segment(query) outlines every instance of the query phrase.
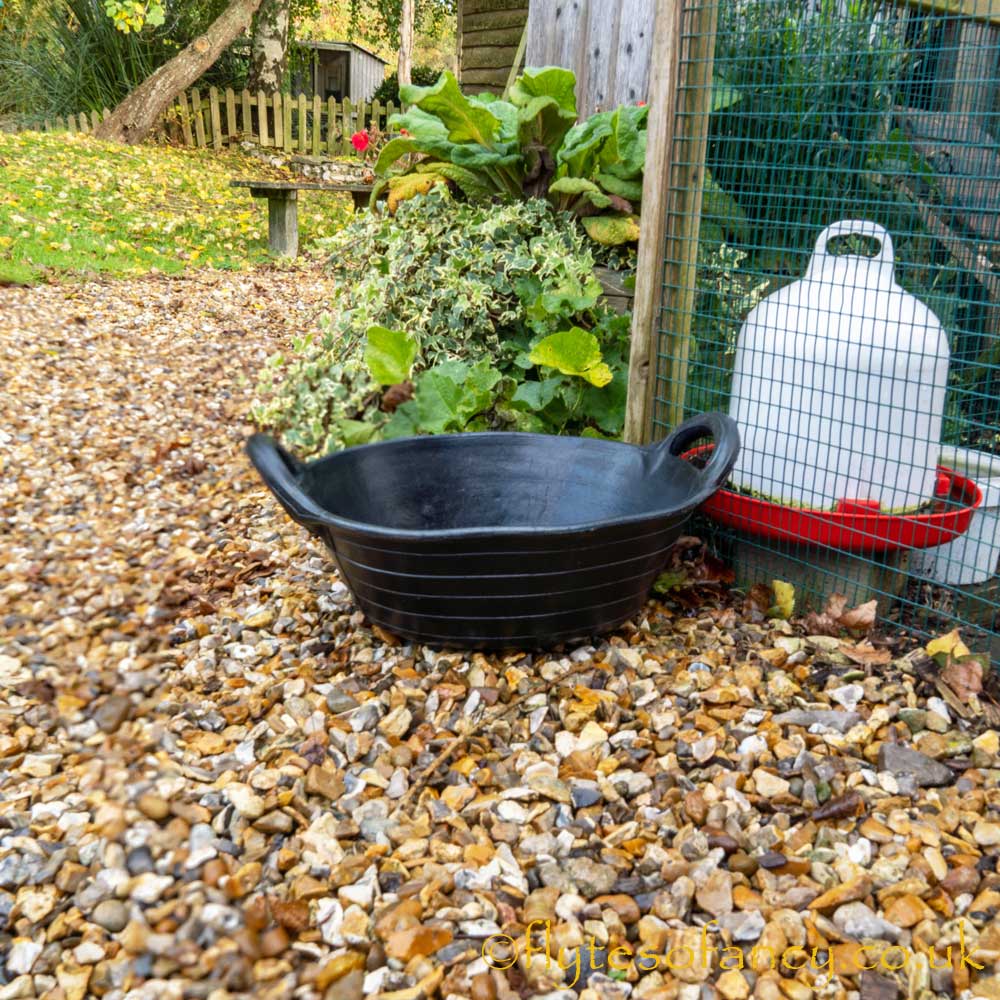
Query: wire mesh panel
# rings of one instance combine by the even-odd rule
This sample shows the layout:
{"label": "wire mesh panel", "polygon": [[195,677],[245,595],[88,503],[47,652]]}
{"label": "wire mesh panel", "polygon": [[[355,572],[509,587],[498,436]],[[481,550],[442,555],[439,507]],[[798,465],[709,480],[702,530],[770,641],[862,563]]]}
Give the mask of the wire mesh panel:
{"label": "wire mesh panel", "polygon": [[835,591],[855,602],[877,597],[882,617],[923,635],[965,624],[965,635],[1000,656],[1000,256],[1000,2],[915,0],[899,5],[852,0],[684,0],[682,53],[671,161],[653,409],[654,438],[695,412],[723,410],[739,422],[744,448],[727,489],[714,499],[704,529],[735,567],[740,584],[779,579],[795,582],[800,605],[817,605]]}

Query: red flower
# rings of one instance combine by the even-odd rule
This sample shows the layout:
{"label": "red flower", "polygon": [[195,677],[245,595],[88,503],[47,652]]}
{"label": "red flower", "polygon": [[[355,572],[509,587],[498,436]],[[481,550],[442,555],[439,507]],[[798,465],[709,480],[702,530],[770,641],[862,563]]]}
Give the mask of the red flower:
{"label": "red flower", "polygon": [[401,128],[399,133],[403,136],[408,136],[410,133],[405,128]]}
{"label": "red flower", "polygon": [[645,107],[647,102],[643,101],[636,102],[636,106],[641,107]]}
{"label": "red flower", "polygon": [[351,138],[351,142],[354,148],[359,152],[364,152],[368,147],[370,143],[369,137],[366,132],[355,132]]}

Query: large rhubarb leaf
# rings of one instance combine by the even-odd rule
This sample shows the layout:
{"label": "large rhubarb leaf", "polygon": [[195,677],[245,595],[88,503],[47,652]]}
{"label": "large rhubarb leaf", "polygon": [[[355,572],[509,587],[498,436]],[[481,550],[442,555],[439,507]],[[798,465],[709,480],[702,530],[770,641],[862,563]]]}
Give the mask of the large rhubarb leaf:
{"label": "large rhubarb leaf", "polygon": [[448,131],[448,139],[455,143],[477,143],[488,148],[492,146],[499,130],[500,120],[483,103],[471,101],[463,95],[453,74],[446,70],[434,85],[427,87],[405,85],[399,89],[401,100],[437,117]]}
{"label": "large rhubarb leaf", "polygon": [[567,134],[557,156],[557,162],[565,167],[565,175],[586,177],[591,175],[601,148],[608,137],[612,135],[611,112],[600,112],[572,127]]}
{"label": "large rhubarb leaf", "polygon": [[561,110],[571,115],[571,119],[575,120],[577,113],[575,90],[575,77],[572,71],[559,67],[550,66],[539,68],[527,68],[511,87],[510,94],[510,102],[519,107],[526,107],[533,100],[540,97],[552,98]]}
{"label": "large rhubarb leaf", "polygon": [[582,221],[587,233],[594,241],[602,245],[611,246],[637,241],[639,237],[639,219],[634,216],[605,216],[586,217]]}

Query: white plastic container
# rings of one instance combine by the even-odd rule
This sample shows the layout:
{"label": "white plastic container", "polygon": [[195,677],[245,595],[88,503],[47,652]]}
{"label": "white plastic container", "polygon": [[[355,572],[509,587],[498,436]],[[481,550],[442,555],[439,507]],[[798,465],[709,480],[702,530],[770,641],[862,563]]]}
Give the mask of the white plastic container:
{"label": "white plastic container", "polygon": [[1000,561],[1000,456],[964,449],[942,447],[939,463],[976,482],[983,494],[982,504],[973,514],[968,531],[953,542],[912,553],[910,563],[911,573],[941,584],[964,585],[986,582],[996,575]]}
{"label": "white plastic container", "polygon": [[[820,234],[804,277],[767,297],[747,316],[738,341],[729,414],[738,422],[743,445],[732,476],[734,483],[783,504],[832,509],[841,500],[875,500],[884,512],[904,512],[933,499],[949,362],[949,343],[935,314],[895,282],[892,240],[884,228],[871,222],[847,220],[832,224]],[[854,233],[875,238],[881,246],[875,257],[829,254],[828,243],[835,236]]]}

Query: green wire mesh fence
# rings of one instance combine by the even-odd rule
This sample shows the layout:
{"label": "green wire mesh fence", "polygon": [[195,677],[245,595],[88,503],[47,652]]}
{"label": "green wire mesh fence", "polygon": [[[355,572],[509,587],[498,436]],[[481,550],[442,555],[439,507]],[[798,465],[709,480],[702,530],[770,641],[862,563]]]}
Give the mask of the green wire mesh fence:
{"label": "green wire mesh fence", "polygon": [[692,413],[722,409],[739,421],[745,449],[730,482],[700,526],[735,568],[740,585],[779,579],[795,583],[799,606],[820,606],[831,593],[842,593],[853,603],[876,597],[882,618],[916,634],[937,634],[961,624],[966,642],[1000,659],[1000,122],[1000,0],[964,0],[947,4],[921,0],[898,5],[857,0],[684,0],[682,53],[672,149],[652,420],[655,438]]}

